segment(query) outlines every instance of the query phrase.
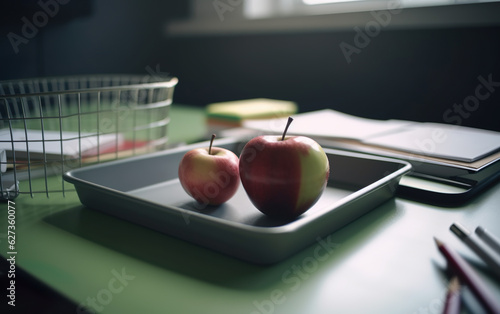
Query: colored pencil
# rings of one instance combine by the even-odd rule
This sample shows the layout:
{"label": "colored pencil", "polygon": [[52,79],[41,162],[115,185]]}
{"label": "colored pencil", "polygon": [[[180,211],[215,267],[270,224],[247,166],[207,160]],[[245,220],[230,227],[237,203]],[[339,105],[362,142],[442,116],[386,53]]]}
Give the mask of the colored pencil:
{"label": "colored pencil", "polygon": [[435,238],[436,244],[439,250],[447,260],[450,267],[464,284],[468,286],[480,302],[489,313],[500,313],[500,304],[484,284],[481,279],[467,262],[459,255],[448,247],[442,242]]}
{"label": "colored pencil", "polygon": [[455,277],[453,277],[449,284],[447,293],[446,298],[445,305],[443,310],[443,314],[459,314],[461,309],[460,286],[460,284],[458,279],[455,275]]}
{"label": "colored pencil", "polygon": [[475,233],[486,243],[495,251],[499,254],[500,254],[500,240],[488,231],[480,226],[479,226],[475,229]]}
{"label": "colored pencil", "polygon": [[489,250],[483,245],[475,239],[467,229],[458,223],[454,223],[450,226],[450,230],[461,240],[473,251],[486,263],[495,274],[500,279],[500,255],[495,255],[493,251]]}

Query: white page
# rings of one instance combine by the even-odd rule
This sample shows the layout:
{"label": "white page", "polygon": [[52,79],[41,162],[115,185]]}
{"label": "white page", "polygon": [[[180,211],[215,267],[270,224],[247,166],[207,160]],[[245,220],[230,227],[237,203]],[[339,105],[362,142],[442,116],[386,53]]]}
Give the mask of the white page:
{"label": "white page", "polygon": [[[20,141],[14,143],[14,149],[18,155],[15,157],[26,157],[27,147],[28,146],[31,158],[37,158],[43,155],[44,150],[47,157],[60,157],[62,151],[65,156],[75,157],[79,156],[80,148],[83,156],[87,153],[96,153],[96,149],[98,145],[98,137],[92,133],[62,132],[62,140],[60,131],[44,131],[42,136],[42,130],[33,130],[13,129],[12,136],[14,141]],[[116,139],[120,144],[122,141],[122,136],[118,133],[118,139],[116,134],[99,135],[99,143],[100,149],[104,149],[116,143]],[[12,152],[11,134],[9,129],[0,129],[0,139],[7,142],[0,142],[0,149],[4,149],[8,152]]]}
{"label": "white page", "polygon": [[[329,109],[322,110],[292,115],[294,119],[288,130],[288,135],[297,134],[314,137],[323,137],[343,139],[364,140],[380,134],[384,134],[409,125],[414,123],[409,121],[387,120],[377,120],[361,118],[339,112]],[[243,124],[244,127],[274,134],[281,134],[286,126],[287,118],[283,118],[260,120],[246,120]]]}
{"label": "white page", "polygon": [[364,143],[397,149],[402,151],[435,157],[466,162],[473,162],[494,152],[500,149],[500,133],[486,130],[442,124],[432,123],[420,123],[395,133],[383,135],[365,140]]}
{"label": "white page", "polygon": [[[294,120],[290,126],[288,134],[302,135],[319,138],[334,139],[346,139],[355,140],[368,144],[426,156],[470,163],[492,154],[500,149],[500,132],[496,132],[459,126],[435,123],[425,123],[397,120],[378,120],[361,118],[328,109],[293,115]],[[285,127],[287,118],[259,120],[249,120],[244,122],[244,127],[274,134],[281,134]]]}

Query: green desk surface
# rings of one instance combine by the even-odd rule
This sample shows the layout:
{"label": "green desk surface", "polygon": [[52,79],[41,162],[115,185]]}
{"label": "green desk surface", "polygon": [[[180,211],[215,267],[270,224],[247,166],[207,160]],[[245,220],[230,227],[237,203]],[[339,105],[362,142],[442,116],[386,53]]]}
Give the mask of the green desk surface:
{"label": "green desk surface", "polygon": [[[122,220],[82,207],[75,192],[66,193],[66,197],[37,195],[33,199],[24,194],[15,200],[16,266],[76,303],[74,313],[83,313],[78,306],[85,304],[99,313],[371,313],[441,313],[449,277],[443,271],[446,263],[433,242],[434,235],[447,243],[468,259],[490,287],[500,297],[500,282],[493,280],[481,261],[448,230],[452,222],[460,222],[471,229],[481,225],[500,236],[500,184],[496,184],[466,206],[451,208],[436,207],[396,198],[383,204],[364,216],[288,259],[270,266],[260,266],[246,263]],[[203,113],[200,109],[178,108],[174,107],[169,133],[177,142],[194,140],[204,135]],[[0,203],[0,255],[9,258],[7,238],[7,203]],[[3,276],[1,302],[7,303],[6,293],[8,284]],[[19,293],[16,297],[17,304],[31,301]]]}

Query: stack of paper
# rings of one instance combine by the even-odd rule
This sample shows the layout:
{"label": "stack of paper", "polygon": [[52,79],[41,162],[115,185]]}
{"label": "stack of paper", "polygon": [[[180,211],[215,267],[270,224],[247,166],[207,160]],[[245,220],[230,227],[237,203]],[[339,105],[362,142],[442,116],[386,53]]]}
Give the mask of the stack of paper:
{"label": "stack of paper", "polygon": [[[433,123],[425,123],[397,120],[377,120],[361,118],[342,113],[329,109],[293,115],[294,120],[287,133],[292,134],[309,136],[328,146],[343,148],[389,156],[401,157],[407,159],[418,160],[473,170],[478,170],[500,159],[500,133],[491,131],[458,126]],[[286,124],[287,118],[278,119],[245,121],[244,127],[274,134],[281,134]]]}
{"label": "stack of paper", "polygon": [[110,148],[121,144],[124,138],[119,134],[105,134],[97,136],[95,133],[88,133],[48,131],[35,130],[13,129],[12,132],[8,129],[1,129],[0,132],[0,150],[4,149],[9,157],[13,156],[13,148],[16,156],[16,161],[23,159],[27,160],[29,155],[29,160],[39,159],[56,160],[60,160],[64,157],[75,158],[82,156],[83,157],[96,155],[98,151],[102,152]]}

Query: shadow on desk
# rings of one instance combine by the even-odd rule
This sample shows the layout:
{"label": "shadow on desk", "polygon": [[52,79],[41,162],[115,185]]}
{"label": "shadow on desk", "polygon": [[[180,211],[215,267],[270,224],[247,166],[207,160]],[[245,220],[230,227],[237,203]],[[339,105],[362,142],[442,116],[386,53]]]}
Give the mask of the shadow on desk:
{"label": "shadow on desk", "polygon": [[260,290],[284,281],[284,274],[296,265],[301,265],[307,260],[313,259],[321,245],[325,250],[317,269],[336,263],[346,258],[362,243],[385,225],[390,223],[398,214],[397,202],[392,199],[329,236],[324,240],[334,244],[334,248],[324,248],[324,243],[318,242],[289,258],[277,264],[264,266],[252,264],[199,246],[171,236],[83,207],[78,207],[55,213],[44,218],[45,222],[90,241],[139,260],[188,276],[214,284],[234,289]]}
{"label": "shadow on desk", "polygon": [[[15,306],[8,305],[9,298],[5,298],[0,305],[0,313],[33,313],[42,314],[65,313],[73,313],[75,309],[78,305],[74,303],[60,293],[40,281],[19,267],[16,268],[15,287],[16,301],[14,302]],[[10,267],[10,263],[4,258],[0,256],[0,281],[3,283],[9,283],[12,278],[7,276],[7,271]]]}

